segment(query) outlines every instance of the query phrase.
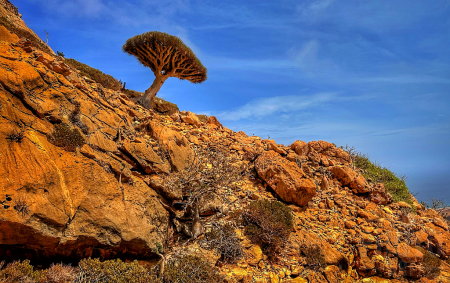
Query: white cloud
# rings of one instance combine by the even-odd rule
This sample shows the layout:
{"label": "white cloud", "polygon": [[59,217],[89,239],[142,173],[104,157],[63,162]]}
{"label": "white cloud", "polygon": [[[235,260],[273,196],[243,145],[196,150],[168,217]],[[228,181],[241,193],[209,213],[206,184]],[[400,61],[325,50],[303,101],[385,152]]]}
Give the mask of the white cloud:
{"label": "white cloud", "polygon": [[234,121],[251,118],[258,118],[281,113],[303,110],[314,107],[327,102],[335,100],[337,93],[323,92],[308,96],[276,96],[252,101],[233,110],[221,112],[216,114],[219,120],[225,120]]}

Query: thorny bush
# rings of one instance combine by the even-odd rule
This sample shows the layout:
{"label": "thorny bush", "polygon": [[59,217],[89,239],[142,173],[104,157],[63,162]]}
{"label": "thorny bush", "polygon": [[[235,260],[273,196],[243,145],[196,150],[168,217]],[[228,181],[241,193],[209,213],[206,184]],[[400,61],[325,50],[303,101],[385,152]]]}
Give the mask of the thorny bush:
{"label": "thorny bush", "polygon": [[243,210],[243,218],[245,226],[246,226],[245,231],[251,241],[261,245],[268,254],[269,256],[273,256],[280,251],[292,231],[294,224],[294,220],[292,210],[282,202],[263,199],[261,200],[253,201]]}
{"label": "thorny bush", "polygon": [[221,256],[222,262],[234,263],[241,259],[244,253],[242,247],[240,239],[239,239],[233,226],[230,223],[221,225],[216,223],[211,230],[205,234],[205,239],[201,245],[211,249],[215,249]]}
{"label": "thorny bush", "polygon": [[302,247],[301,251],[306,258],[306,263],[309,268],[317,271],[321,269],[325,266],[325,258],[323,252],[320,248],[319,246],[313,245],[315,246],[310,246],[306,247],[306,246]]}
{"label": "thorny bush", "polygon": [[166,283],[178,282],[179,283],[220,283],[225,282],[224,278],[220,274],[218,270],[213,266],[204,260],[200,257],[192,255],[181,255],[183,256],[171,258],[168,262],[166,269],[165,269],[163,282]]}
{"label": "thorny bush", "polygon": [[55,145],[63,148],[69,151],[75,151],[76,148],[82,146],[86,143],[84,138],[82,134],[78,128],[71,128],[68,124],[62,123],[54,125],[54,130],[51,139]]}
{"label": "thorny bush", "polygon": [[206,201],[216,196],[225,198],[227,194],[217,194],[219,189],[226,189],[231,195],[231,190],[237,187],[235,183],[241,179],[241,174],[246,170],[238,156],[230,154],[228,150],[214,144],[205,143],[197,147],[192,148],[195,154],[190,157],[188,164],[185,169],[171,174],[163,178],[166,191],[182,191],[183,195],[187,200],[187,205],[191,206],[198,201]]}

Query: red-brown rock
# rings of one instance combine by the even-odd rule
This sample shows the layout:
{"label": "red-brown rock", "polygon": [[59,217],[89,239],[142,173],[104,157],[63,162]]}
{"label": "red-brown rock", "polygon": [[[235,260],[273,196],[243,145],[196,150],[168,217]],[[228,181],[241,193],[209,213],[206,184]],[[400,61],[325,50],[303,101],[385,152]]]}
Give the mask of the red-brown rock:
{"label": "red-brown rock", "polygon": [[400,243],[397,247],[397,251],[399,258],[403,261],[407,263],[414,263],[421,262],[423,259],[423,255],[419,250],[415,249],[404,243]]}

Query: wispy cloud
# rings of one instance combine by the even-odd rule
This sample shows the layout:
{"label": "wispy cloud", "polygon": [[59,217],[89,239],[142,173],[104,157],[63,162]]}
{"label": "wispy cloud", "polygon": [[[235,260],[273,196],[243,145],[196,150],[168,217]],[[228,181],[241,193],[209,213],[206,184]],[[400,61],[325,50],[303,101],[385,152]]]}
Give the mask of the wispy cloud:
{"label": "wispy cloud", "polygon": [[251,118],[258,118],[286,112],[298,111],[308,109],[333,100],[336,98],[337,93],[325,93],[319,93],[309,96],[276,96],[253,101],[246,104],[233,110],[217,113],[216,116],[221,120],[229,120],[234,121]]}

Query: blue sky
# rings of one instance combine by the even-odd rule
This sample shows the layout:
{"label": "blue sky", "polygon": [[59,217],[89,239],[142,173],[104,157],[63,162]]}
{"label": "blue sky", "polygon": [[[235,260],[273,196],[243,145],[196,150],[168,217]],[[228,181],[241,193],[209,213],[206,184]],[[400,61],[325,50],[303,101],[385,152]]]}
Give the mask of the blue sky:
{"label": "blue sky", "polygon": [[153,1],[149,0],[122,1],[118,0],[12,0],[22,14],[25,23],[44,39],[46,29],[49,34],[49,44],[54,51],[62,51],[69,58],[74,58],[126,82],[127,88],[143,91],[150,86],[154,78],[150,69],[138,64],[136,60],[120,50],[127,38],[149,31],[157,30],[180,37],[194,52],[208,70],[208,80],[201,84],[193,84],[173,78],[166,81],[158,95],[179,105],[180,109],[217,116],[220,122],[231,129],[274,139],[279,143],[288,145],[297,140],[324,140],[343,146],[348,145],[368,154],[371,159],[399,174],[408,176],[407,185],[420,201],[429,201],[430,197],[441,198],[450,204],[450,116],[450,0],[380,0],[376,1],[342,0],[215,1],[211,0],[188,1],[178,0]]}

